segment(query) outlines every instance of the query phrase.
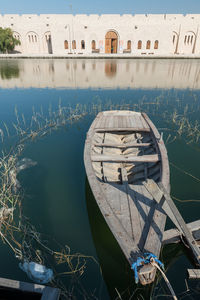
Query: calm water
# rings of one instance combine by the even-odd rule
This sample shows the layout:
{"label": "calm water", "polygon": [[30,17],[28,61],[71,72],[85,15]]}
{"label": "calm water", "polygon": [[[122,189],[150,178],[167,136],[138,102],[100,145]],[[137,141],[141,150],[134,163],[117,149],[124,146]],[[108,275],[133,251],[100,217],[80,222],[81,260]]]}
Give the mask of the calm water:
{"label": "calm water", "polygon": [[[200,211],[200,202],[188,201],[183,200],[200,199],[200,167],[200,142],[198,138],[200,118],[200,61],[196,60],[45,60],[26,60],[0,61],[0,126],[5,132],[4,121],[9,128],[10,134],[17,135],[12,128],[12,123],[16,121],[15,110],[16,106],[19,115],[23,114],[28,124],[34,111],[43,112],[46,117],[48,110],[57,111],[59,103],[64,107],[72,109],[76,107],[85,112],[82,118],[27,144],[22,156],[37,162],[36,166],[23,171],[18,176],[24,191],[23,212],[38,231],[44,234],[46,245],[57,252],[58,245],[68,245],[73,253],[78,252],[95,258],[101,266],[101,273],[97,264],[88,258],[84,274],[80,278],[78,282],[70,276],[64,275],[58,277],[70,291],[73,286],[78,299],[118,299],[118,292],[123,299],[163,299],[162,295],[168,296],[169,292],[160,277],[155,287],[137,289],[134,283],[133,275],[117,244],[97,208],[88,184],[83,163],[83,153],[85,137],[88,129],[98,110],[109,109],[131,109],[139,111],[145,111],[164,135],[170,161],[171,183],[171,194],[180,200],[175,202],[187,222],[199,219]],[[187,289],[185,281],[187,267],[194,268],[187,252],[179,245],[171,245],[164,248],[161,256],[167,270],[167,275],[178,296],[187,299],[199,299],[200,285],[196,282],[188,282],[190,291],[185,293]],[[0,277],[4,277],[27,281],[27,276],[18,267],[18,261],[9,247],[1,242]],[[57,273],[67,271],[63,266],[54,266]],[[0,146],[4,149],[12,141],[11,137]],[[173,227],[168,220],[167,227]],[[47,265],[52,263],[45,260]],[[188,175],[192,174],[195,178]]]}

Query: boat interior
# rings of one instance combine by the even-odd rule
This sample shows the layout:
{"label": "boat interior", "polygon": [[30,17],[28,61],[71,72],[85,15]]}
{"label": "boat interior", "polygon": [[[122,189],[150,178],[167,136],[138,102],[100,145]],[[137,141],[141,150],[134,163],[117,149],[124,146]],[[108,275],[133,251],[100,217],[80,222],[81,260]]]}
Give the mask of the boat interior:
{"label": "boat interior", "polygon": [[[158,154],[157,147],[155,143],[154,138],[149,132],[103,132],[96,132],[93,137],[93,143],[91,151],[91,155],[106,155],[113,156],[132,157]],[[106,182],[115,182],[121,184],[123,183],[121,171],[123,169],[125,169],[127,174],[129,184],[139,184],[148,178],[148,179],[152,179],[156,182],[160,181],[161,171],[161,165],[160,161],[154,162],[111,162],[93,161],[92,163],[95,173],[99,180]]]}

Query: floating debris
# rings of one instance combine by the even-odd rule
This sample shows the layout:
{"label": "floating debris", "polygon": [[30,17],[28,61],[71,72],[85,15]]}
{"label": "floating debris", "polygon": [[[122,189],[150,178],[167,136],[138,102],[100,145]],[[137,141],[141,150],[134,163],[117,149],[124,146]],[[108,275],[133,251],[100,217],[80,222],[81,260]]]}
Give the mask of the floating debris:
{"label": "floating debris", "polygon": [[41,284],[45,284],[50,282],[54,278],[52,269],[46,268],[45,266],[34,262],[30,262],[24,261],[23,263],[19,263],[19,267],[27,274],[30,279],[37,283]]}
{"label": "floating debris", "polygon": [[12,186],[15,193],[21,188],[21,185],[18,179],[17,180],[17,176],[21,171],[34,166],[37,165],[37,162],[35,162],[32,160],[28,158],[24,158],[22,159],[16,163],[16,166],[11,169],[9,174],[9,178]]}

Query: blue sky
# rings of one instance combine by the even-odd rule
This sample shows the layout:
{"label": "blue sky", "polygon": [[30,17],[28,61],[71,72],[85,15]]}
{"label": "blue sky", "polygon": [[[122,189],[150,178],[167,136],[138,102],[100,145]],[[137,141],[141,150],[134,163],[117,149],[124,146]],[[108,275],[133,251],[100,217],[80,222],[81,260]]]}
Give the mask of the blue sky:
{"label": "blue sky", "polygon": [[35,13],[39,14],[42,13],[71,13],[71,11],[75,14],[79,14],[83,13],[87,14],[94,13],[100,14],[105,13],[118,13],[122,14],[127,13],[133,14],[140,13],[195,13],[200,13],[200,0],[129,0],[123,1],[115,0],[47,0],[0,0],[0,13],[3,14],[14,13],[18,14],[27,13]]}

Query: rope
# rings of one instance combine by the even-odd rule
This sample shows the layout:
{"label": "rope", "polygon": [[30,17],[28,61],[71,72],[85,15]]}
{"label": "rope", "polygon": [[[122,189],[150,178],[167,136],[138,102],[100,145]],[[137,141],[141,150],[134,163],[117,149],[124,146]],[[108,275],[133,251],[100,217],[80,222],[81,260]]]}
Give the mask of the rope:
{"label": "rope", "polygon": [[155,261],[154,258],[151,258],[151,259],[150,263],[160,271],[170,291],[174,300],[178,300],[178,298],[177,298],[173,289],[168,279],[163,271],[160,267]]}
{"label": "rope", "polygon": [[164,266],[162,262],[157,258],[157,256],[152,253],[144,253],[143,257],[138,257],[136,261],[133,263],[132,263],[131,267],[134,271],[135,277],[135,283],[137,284],[139,281],[138,272],[138,268],[139,268],[144,265],[147,264],[151,263],[151,262],[153,258],[154,262],[158,263],[163,270],[164,270]]}

